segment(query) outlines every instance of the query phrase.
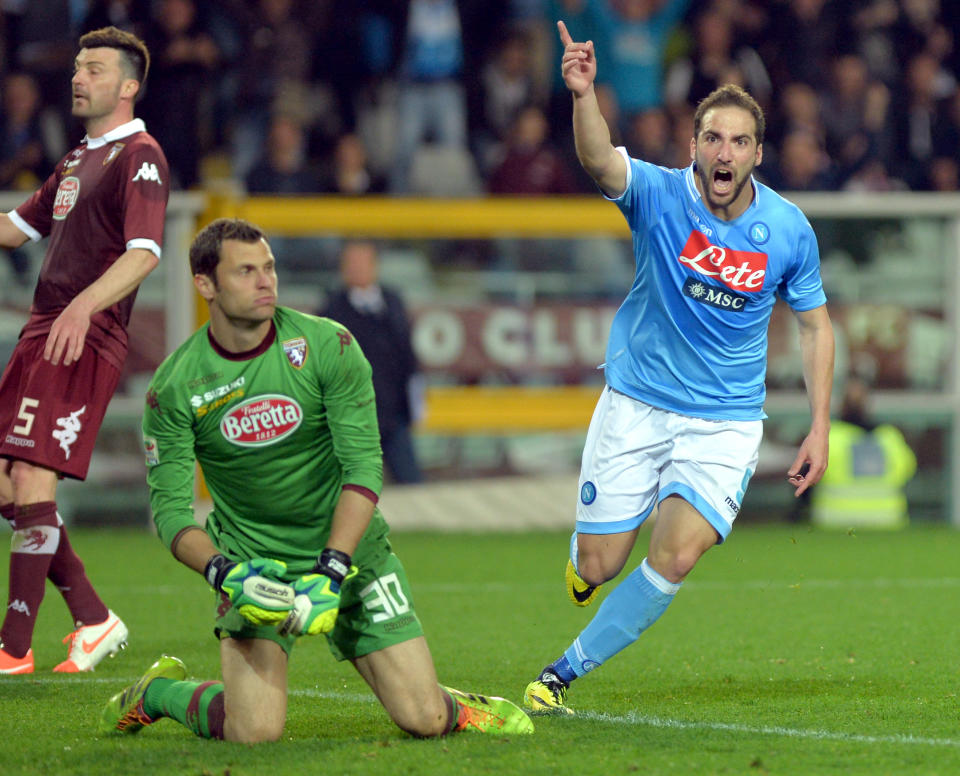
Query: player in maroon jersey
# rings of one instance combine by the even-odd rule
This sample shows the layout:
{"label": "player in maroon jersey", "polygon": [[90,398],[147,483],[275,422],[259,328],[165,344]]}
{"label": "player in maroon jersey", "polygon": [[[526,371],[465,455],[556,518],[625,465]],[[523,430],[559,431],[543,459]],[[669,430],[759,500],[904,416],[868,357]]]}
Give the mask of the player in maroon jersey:
{"label": "player in maroon jersey", "polygon": [[110,26],[81,36],[72,81],[72,114],[83,120],[87,135],[81,144],[66,155],[40,189],[16,210],[0,215],[0,245],[11,247],[50,237],[27,322],[0,381],[0,513],[13,525],[7,610],[0,633],[0,674],[33,672],[32,636],[47,577],[61,590],[75,623],[67,659],[53,669],[62,672],[92,670],[100,660],[126,645],[127,627],[98,597],[70,543],[56,507],[56,488],[59,477],[85,478],[98,428],[117,385],[127,349],[127,326],[138,285],[159,263],[169,186],[168,166],[163,152],[134,113],[134,104],[143,93],[149,64],[148,48],[136,36]]}

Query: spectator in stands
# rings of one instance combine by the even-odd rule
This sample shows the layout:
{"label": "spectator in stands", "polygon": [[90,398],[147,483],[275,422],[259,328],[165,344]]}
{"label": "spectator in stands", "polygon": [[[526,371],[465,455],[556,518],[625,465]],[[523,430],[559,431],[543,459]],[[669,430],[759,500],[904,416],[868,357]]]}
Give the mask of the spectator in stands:
{"label": "spectator in stands", "polygon": [[27,73],[10,72],[4,77],[0,89],[3,109],[0,115],[0,189],[33,190],[53,171],[54,163],[67,151],[65,130],[57,115],[43,107],[37,81]]}
{"label": "spectator in stands", "polygon": [[750,92],[765,109],[769,107],[771,91],[770,78],[758,53],[749,46],[735,47],[733,20],[712,5],[698,15],[694,23],[695,45],[689,56],[675,60],[668,69],[664,88],[665,102],[671,106],[679,103],[696,105],[700,100],[718,87],[731,82],[730,73],[735,70],[740,72],[739,84]]}
{"label": "spectator in stands", "polygon": [[280,114],[272,118],[262,156],[246,178],[246,188],[249,193],[278,194],[305,194],[318,192],[319,186],[319,174],[308,158],[306,136],[303,127],[295,117]]}
{"label": "spectator in stands", "polygon": [[537,91],[531,64],[528,38],[520,33],[512,33],[492,53],[492,58],[485,67],[482,75],[483,86],[484,124],[477,132],[478,154],[483,170],[489,169],[491,155],[498,144],[506,141],[520,112],[529,105],[539,104],[535,97]]}
{"label": "spectator in stands", "polygon": [[352,241],[344,245],[341,255],[341,276],[344,288],[330,295],[319,314],[337,321],[346,326],[357,341],[371,366],[384,464],[396,483],[416,483],[423,479],[411,438],[410,427],[415,414],[420,414],[416,385],[418,367],[411,341],[410,328],[405,307],[398,293],[379,284],[379,258],[377,246],[370,241]]}
{"label": "spectator in stands", "polygon": [[955,82],[951,83],[951,76],[943,72],[937,58],[927,53],[916,54],[907,64],[902,90],[896,102],[897,108],[894,114],[895,149],[901,157],[899,161],[902,166],[904,178],[913,190],[924,187],[927,165],[939,154],[935,144],[938,123],[942,120],[947,105],[943,102],[956,88]]}
{"label": "spectator in stands", "polygon": [[520,112],[514,121],[509,138],[501,147],[501,160],[493,170],[489,179],[488,190],[494,194],[535,195],[570,194],[576,191],[573,175],[558,151],[548,140],[549,126],[543,110],[535,106],[529,106]]}
{"label": "spectator in stands", "polygon": [[146,43],[154,54],[151,72],[151,99],[146,103],[145,119],[166,152],[171,171],[172,187],[186,189],[195,185],[199,179],[199,161],[202,148],[209,144],[209,138],[205,138],[200,117],[202,103],[208,99],[211,86],[210,77],[222,58],[213,37],[208,34],[196,0],[158,0],[152,22],[147,29]]}
{"label": "spectator in stands", "polygon": [[691,0],[590,0],[590,6],[601,42],[597,44],[608,52],[609,63],[605,62],[605,73],[598,74],[600,82],[610,85],[615,95],[621,114],[626,118],[648,108],[662,105],[664,101],[662,90],[664,52],[671,34],[683,16]]}
{"label": "spectator in stands", "polygon": [[626,145],[631,155],[657,165],[670,166],[673,161],[671,146],[671,127],[669,115],[665,109],[654,106],[635,115],[630,119],[626,139]]}
{"label": "spectator in stands", "polygon": [[863,162],[843,183],[841,187],[842,191],[859,192],[873,192],[904,191],[908,189],[907,185],[901,180],[890,175],[885,164],[880,158],[870,157]]}
{"label": "spectator in stands", "polygon": [[391,186],[392,192],[402,194],[408,191],[410,164],[420,144],[431,138],[439,145],[467,151],[467,110],[465,89],[460,79],[463,71],[464,49],[460,14],[455,0],[410,0],[405,32],[404,49],[400,64],[397,142]]}
{"label": "spectator in stands", "polygon": [[822,94],[822,115],[826,133],[826,149],[839,173],[841,181],[855,172],[869,160],[888,157],[890,145],[888,122],[889,90],[882,82],[870,76],[864,59],[855,53],[835,57],[831,66],[831,79],[829,87]]}
{"label": "spectator in stands", "polygon": [[[34,190],[53,172],[55,162],[67,151],[66,133],[59,116],[54,110],[44,108],[36,81],[30,74],[13,72],[4,76],[0,89],[2,100],[2,112],[0,116],[0,190]],[[24,286],[30,283],[30,256],[25,248],[16,248],[5,253],[13,270],[15,279]]]}
{"label": "spectator in stands", "polygon": [[931,160],[927,169],[926,188],[932,191],[943,192],[955,192],[960,190],[960,164],[955,156],[940,156]]}
{"label": "spectator in stands", "polygon": [[[240,19],[243,43],[236,69],[236,89],[232,127],[232,159],[235,177],[244,180],[259,156],[263,138],[267,133],[277,98],[287,84],[305,85],[309,83],[312,67],[312,31],[297,15],[293,0],[257,0],[252,10],[248,10]],[[237,4],[237,11],[250,4]]]}
{"label": "spectator in stands", "polygon": [[765,31],[759,51],[774,84],[783,84],[795,81],[802,81],[816,88],[828,81],[828,64],[840,47],[842,12],[840,4],[826,0],[784,0],[770,14],[770,22]]}
{"label": "spectator in stands", "polygon": [[337,140],[330,161],[321,177],[320,192],[345,196],[358,196],[368,194],[380,194],[386,191],[386,184],[382,177],[375,173],[369,165],[367,149],[361,137],[354,133],[346,133]]}
{"label": "spectator in stands", "polygon": [[82,24],[83,30],[87,31],[111,25],[142,37],[148,32],[150,16],[150,0],[87,0],[86,9]]}
{"label": "spectator in stands", "polygon": [[826,128],[823,121],[823,114],[820,94],[809,84],[797,81],[789,83],[779,90],[778,117],[771,125],[768,138],[777,144],[787,134],[795,130],[802,130],[810,133],[824,143],[826,142]]}
{"label": "spectator in stands", "polygon": [[788,191],[828,191],[835,188],[835,180],[829,159],[818,139],[810,133],[802,130],[793,130],[783,139],[779,151],[777,168],[768,173],[771,187],[777,190]]}
{"label": "spectator in stands", "polygon": [[66,125],[71,113],[71,101],[67,90],[63,90],[63,84],[69,81],[73,67],[76,37],[79,33],[85,6],[59,0],[31,0],[27,2],[3,3],[3,12],[8,15],[10,52],[9,57],[10,65],[20,71],[29,72],[36,79],[48,105],[58,111]]}

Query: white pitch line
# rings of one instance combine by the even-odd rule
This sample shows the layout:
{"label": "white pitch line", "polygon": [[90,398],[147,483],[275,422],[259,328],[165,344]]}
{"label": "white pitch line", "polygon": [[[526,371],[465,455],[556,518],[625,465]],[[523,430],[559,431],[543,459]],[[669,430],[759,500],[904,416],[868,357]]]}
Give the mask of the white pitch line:
{"label": "white pitch line", "polygon": [[670,729],[693,730],[714,730],[745,734],[758,734],[803,739],[824,740],[853,743],[913,745],[960,748],[960,739],[922,737],[909,734],[881,735],[853,734],[823,730],[790,728],[779,726],[752,726],[732,723],[716,722],[698,722],[651,717],[631,712],[625,715],[614,715],[592,712],[577,712],[577,718],[615,724],[625,724]]}
{"label": "white pitch line", "polygon": [[[780,726],[756,726],[719,722],[700,722],[652,717],[631,712],[625,715],[613,715],[590,711],[578,712],[575,718],[611,724],[619,724],[681,730],[714,730],[742,734],[765,735],[800,739],[833,741],[850,743],[903,745],[960,748],[960,739],[930,738],[907,734],[885,735],[852,734],[825,730],[788,728]],[[324,691],[314,688],[290,689],[289,696],[335,700],[343,702],[368,704],[378,702],[373,693],[354,693],[338,691]],[[136,677],[58,677],[28,678],[31,683],[48,684],[114,684],[121,686],[134,681]],[[18,679],[11,676],[11,683]]]}

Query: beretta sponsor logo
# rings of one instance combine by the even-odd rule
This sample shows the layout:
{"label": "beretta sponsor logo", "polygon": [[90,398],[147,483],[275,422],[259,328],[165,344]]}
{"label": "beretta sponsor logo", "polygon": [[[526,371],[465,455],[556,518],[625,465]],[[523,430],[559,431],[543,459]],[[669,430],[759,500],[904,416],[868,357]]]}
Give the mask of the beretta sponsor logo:
{"label": "beretta sponsor logo", "polygon": [[261,395],[252,398],[235,407],[223,416],[220,426],[223,436],[231,443],[242,446],[257,446],[273,444],[288,436],[298,428],[303,419],[303,412],[299,404],[290,397],[279,395]]}

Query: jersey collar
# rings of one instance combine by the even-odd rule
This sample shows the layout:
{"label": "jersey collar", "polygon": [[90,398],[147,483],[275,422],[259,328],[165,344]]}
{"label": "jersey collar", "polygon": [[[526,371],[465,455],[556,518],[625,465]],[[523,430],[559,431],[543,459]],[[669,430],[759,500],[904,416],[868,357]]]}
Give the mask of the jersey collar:
{"label": "jersey collar", "polygon": [[83,141],[89,149],[99,148],[107,144],[136,133],[146,131],[145,122],[141,119],[137,118],[123,124],[96,138],[84,137]]}
{"label": "jersey collar", "polygon": [[207,337],[211,346],[217,354],[226,359],[232,361],[243,361],[252,359],[262,354],[275,342],[277,334],[275,321],[271,321],[271,325],[269,331],[259,345],[252,349],[244,352],[236,353],[226,350],[215,340],[209,327],[207,329]]}

